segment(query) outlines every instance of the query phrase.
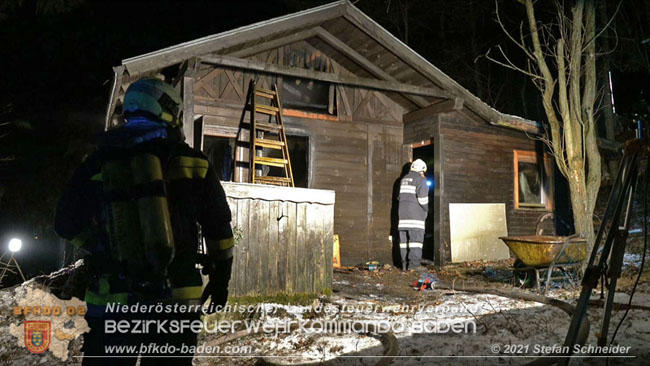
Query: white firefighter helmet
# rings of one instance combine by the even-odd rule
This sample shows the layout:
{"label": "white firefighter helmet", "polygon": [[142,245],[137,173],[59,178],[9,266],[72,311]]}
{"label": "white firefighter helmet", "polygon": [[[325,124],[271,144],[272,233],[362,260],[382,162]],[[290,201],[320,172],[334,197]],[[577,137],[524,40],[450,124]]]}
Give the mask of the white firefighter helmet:
{"label": "white firefighter helmet", "polygon": [[421,172],[425,172],[427,171],[427,167],[426,163],[422,160],[420,159],[416,159],[411,165],[410,171]]}

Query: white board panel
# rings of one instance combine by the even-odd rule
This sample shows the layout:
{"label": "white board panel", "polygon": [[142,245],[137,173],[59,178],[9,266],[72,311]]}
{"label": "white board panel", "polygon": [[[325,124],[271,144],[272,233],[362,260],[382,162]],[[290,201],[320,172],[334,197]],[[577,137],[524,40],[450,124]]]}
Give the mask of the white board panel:
{"label": "white board panel", "polygon": [[504,203],[488,204],[459,204],[451,203],[449,206],[450,220],[451,258],[452,262],[458,262],[480,260],[484,259],[488,260],[509,259],[509,249],[498,237],[507,235],[507,228],[505,207]]}

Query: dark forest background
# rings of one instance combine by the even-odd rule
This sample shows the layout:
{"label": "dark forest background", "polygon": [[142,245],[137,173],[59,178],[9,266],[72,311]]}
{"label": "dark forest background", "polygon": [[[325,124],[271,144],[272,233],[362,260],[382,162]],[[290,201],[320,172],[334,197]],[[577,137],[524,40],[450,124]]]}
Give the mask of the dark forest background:
{"label": "dark forest background", "polygon": [[[0,253],[4,252],[8,239],[13,236],[22,237],[24,249],[17,255],[22,267],[30,276],[51,271],[58,265],[59,241],[52,230],[51,223],[56,202],[63,186],[84,155],[92,148],[94,139],[103,130],[103,121],[112,75],[112,66],[119,65],[121,60],[172,45],[330,2],[316,0],[178,1],[0,0]],[[513,0],[357,0],[354,4],[428,60],[486,102],[501,111],[540,121],[545,120],[537,91],[526,76],[485,59],[485,53],[495,56],[499,44],[515,64],[524,60],[520,50],[508,40],[496,19],[497,4],[505,28],[516,34],[525,18],[524,6]],[[598,40],[599,87],[605,87],[611,70],[616,104],[616,139],[624,140],[631,129],[631,113],[643,113],[642,90],[650,91],[650,0],[599,1],[598,25],[609,25]],[[556,18],[553,1],[539,1],[538,18],[543,22],[553,22]]]}

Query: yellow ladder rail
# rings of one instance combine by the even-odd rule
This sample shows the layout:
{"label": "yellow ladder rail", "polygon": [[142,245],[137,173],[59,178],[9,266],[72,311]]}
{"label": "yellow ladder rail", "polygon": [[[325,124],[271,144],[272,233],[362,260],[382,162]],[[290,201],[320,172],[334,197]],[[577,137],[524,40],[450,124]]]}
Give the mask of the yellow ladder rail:
{"label": "yellow ladder rail", "polygon": [[[257,87],[255,81],[250,81],[246,107],[250,114],[249,129],[249,182],[252,183],[276,185],[294,187],[294,182],[289,153],[282,115],[282,110],[279,93],[276,84],[270,90]],[[283,176],[257,175],[259,166],[265,166],[281,168]],[[264,149],[280,150],[282,158],[262,156]],[[257,121],[258,114],[268,115],[269,122]],[[256,97],[263,98],[257,102]],[[265,105],[264,101],[271,102]]]}

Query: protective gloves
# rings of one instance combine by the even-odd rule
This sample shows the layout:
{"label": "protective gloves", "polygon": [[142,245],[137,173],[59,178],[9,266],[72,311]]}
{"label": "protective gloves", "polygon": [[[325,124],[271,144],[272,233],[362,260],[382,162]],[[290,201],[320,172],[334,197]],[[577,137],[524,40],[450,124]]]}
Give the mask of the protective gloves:
{"label": "protective gloves", "polygon": [[202,305],[210,297],[210,303],[206,313],[212,313],[216,312],[215,307],[225,305],[228,298],[228,284],[231,277],[233,259],[231,256],[229,259],[217,260],[208,259],[207,263],[202,263],[203,265],[202,274],[207,275],[209,280],[202,293],[201,300]]}

